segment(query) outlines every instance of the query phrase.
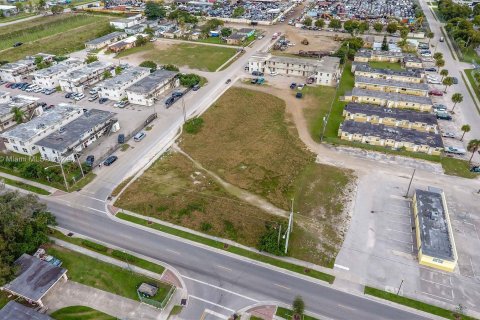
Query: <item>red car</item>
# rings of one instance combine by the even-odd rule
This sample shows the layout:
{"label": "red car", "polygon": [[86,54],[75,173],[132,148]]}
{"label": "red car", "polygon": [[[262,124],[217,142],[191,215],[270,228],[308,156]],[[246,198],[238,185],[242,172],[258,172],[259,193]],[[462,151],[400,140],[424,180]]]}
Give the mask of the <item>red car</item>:
{"label": "red car", "polygon": [[429,95],[439,96],[443,96],[443,92],[438,90],[430,90],[429,93]]}
{"label": "red car", "polygon": [[5,87],[10,88],[11,87],[13,83],[7,83],[5,86]]}

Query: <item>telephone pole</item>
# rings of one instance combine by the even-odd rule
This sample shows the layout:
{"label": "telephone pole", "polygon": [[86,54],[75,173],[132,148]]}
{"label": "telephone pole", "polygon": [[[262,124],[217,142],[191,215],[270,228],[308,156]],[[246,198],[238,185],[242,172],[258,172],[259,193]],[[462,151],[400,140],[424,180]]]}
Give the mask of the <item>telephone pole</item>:
{"label": "telephone pole", "polygon": [[285,254],[287,254],[289,242],[289,235],[292,231],[293,227],[293,209],[294,199],[292,198],[291,210],[289,218],[289,221],[286,233],[286,241],[285,250]]}
{"label": "telephone pole", "polygon": [[411,185],[416,171],[416,169],[414,169],[414,170],[411,177],[408,187],[407,191],[405,195],[405,198],[409,197],[408,196]]}

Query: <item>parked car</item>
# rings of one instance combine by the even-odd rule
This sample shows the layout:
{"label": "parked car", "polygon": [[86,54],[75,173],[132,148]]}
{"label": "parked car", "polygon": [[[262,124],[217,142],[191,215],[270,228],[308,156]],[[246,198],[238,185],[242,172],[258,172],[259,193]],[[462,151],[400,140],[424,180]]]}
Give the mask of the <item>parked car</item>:
{"label": "parked car", "polygon": [[227,84],[231,83],[231,79],[227,79],[226,84]]}
{"label": "parked car", "polygon": [[448,113],[444,112],[437,112],[436,115],[437,119],[446,120],[452,120],[452,118]]}
{"label": "parked car", "polygon": [[33,91],[33,92],[38,93],[42,91],[43,89],[39,87],[36,87]]}
{"label": "parked car", "polygon": [[464,149],[455,147],[445,147],[444,150],[447,153],[462,155],[466,154],[466,151]]}
{"label": "parked car", "polygon": [[94,94],[96,95],[91,95],[93,96],[89,97],[88,101],[90,101],[91,102],[96,100],[97,98],[98,100],[98,95]]}
{"label": "parked car", "polygon": [[75,95],[74,99],[75,101],[79,101],[83,99],[84,97],[85,99],[85,95],[82,93],[78,93],[80,94]]}
{"label": "parked car", "polygon": [[108,101],[108,98],[101,98],[100,100],[99,98],[99,103],[102,104]]}
{"label": "parked car", "polygon": [[134,136],[134,141],[136,142],[140,142],[144,137],[145,139],[146,133],[142,131],[138,133]]}
{"label": "parked car", "polygon": [[88,155],[85,162],[86,166],[91,167],[93,166],[94,161],[95,157],[92,155]]}
{"label": "parked car", "polygon": [[174,96],[173,98],[172,96],[168,98],[167,99],[165,102],[165,104],[167,108],[171,106],[176,100]]}
{"label": "parked car", "polygon": [[429,91],[429,95],[438,96],[443,96],[443,92],[439,90],[433,89]]}
{"label": "parked car", "polygon": [[184,96],[183,95],[183,94],[182,92],[174,91],[176,92],[172,92],[172,97],[176,97],[176,98]]}
{"label": "parked car", "polygon": [[252,74],[254,76],[264,76],[264,73],[259,71],[253,71]]}
{"label": "parked car", "polygon": [[22,43],[24,42],[17,42],[12,46],[14,47],[18,47],[24,44]]}
{"label": "parked car", "polygon": [[449,132],[443,132],[442,135],[442,137],[449,138],[455,138],[455,135],[453,133]]}
{"label": "parked car", "polygon": [[431,78],[427,79],[427,82],[430,84],[442,84],[442,82],[438,79],[429,79]]}
{"label": "parked car", "polygon": [[438,104],[434,104],[433,107],[434,111],[438,112],[439,111],[447,111],[447,107],[445,105],[437,103]]}
{"label": "parked car", "polygon": [[272,76],[277,76],[278,74],[278,72],[274,71],[269,74]]}
{"label": "parked car", "polygon": [[193,91],[197,91],[201,88],[200,87],[197,83],[197,85],[194,85],[192,88]]}
{"label": "parked car", "polygon": [[97,88],[92,88],[89,92],[89,94],[93,95],[98,93],[99,89]]}
{"label": "parked car", "polygon": [[480,166],[474,166],[471,168],[470,169],[471,172],[480,173]]}
{"label": "parked car", "polygon": [[440,37],[439,41],[442,42],[444,42],[444,37],[442,37],[444,36]]}
{"label": "parked car", "polygon": [[106,166],[109,166],[115,162],[118,158],[117,156],[113,155],[111,156],[110,156],[105,160],[103,164]]}
{"label": "parked car", "polygon": [[125,143],[125,136],[124,134],[120,134],[119,133],[118,138],[117,140],[119,144],[121,144]]}
{"label": "parked car", "polygon": [[9,88],[14,84],[12,83],[8,83],[4,86],[7,88]]}
{"label": "parked car", "polygon": [[72,97],[73,93],[67,93],[66,95],[65,93],[65,98],[69,99],[70,98]]}
{"label": "parked car", "polygon": [[458,78],[454,77],[452,77],[452,80],[453,84],[458,84]]}
{"label": "parked car", "polygon": [[291,89],[295,89],[296,87],[296,83],[291,83],[290,88]]}
{"label": "parked car", "polygon": [[303,96],[304,95],[300,92],[297,92],[295,97],[298,99],[301,99]]}
{"label": "parked car", "polygon": [[131,103],[128,101],[120,101],[119,103],[118,101],[117,107],[120,108],[124,108]]}

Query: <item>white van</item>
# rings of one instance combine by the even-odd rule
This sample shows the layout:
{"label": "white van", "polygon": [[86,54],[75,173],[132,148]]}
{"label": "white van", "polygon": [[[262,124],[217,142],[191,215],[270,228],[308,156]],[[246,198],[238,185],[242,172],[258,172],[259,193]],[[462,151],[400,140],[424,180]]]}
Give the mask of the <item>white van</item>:
{"label": "white van", "polygon": [[134,140],[135,142],[139,142],[144,138],[145,138],[146,135],[145,132],[142,131],[138,133],[134,136]]}

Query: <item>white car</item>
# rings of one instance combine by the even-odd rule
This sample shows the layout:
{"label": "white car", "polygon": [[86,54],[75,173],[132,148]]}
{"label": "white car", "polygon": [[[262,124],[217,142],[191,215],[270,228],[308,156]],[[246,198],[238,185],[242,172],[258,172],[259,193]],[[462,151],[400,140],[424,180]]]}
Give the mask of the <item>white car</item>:
{"label": "white car", "polygon": [[39,87],[38,87],[34,89],[33,92],[38,93],[42,91],[43,89]]}
{"label": "white car", "polygon": [[274,71],[269,74],[272,76],[277,76],[278,74],[278,72]]}
{"label": "white car", "polygon": [[442,137],[451,138],[455,138],[455,135],[453,133],[449,132],[443,132],[442,135]]}
{"label": "white car", "polygon": [[428,79],[428,83],[431,84],[442,84],[440,80],[436,79]]}
{"label": "white car", "polygon": [[75,95],[74,99],[75,101],[79,101],[83,99],[84,97],[85,99],[85,95],[82,93]]}
{"label": "white car", "polygon": [[39,88],[35,85],[31,86],[30,86],[24,91],[28,92],[32,92],[37,88]]}

